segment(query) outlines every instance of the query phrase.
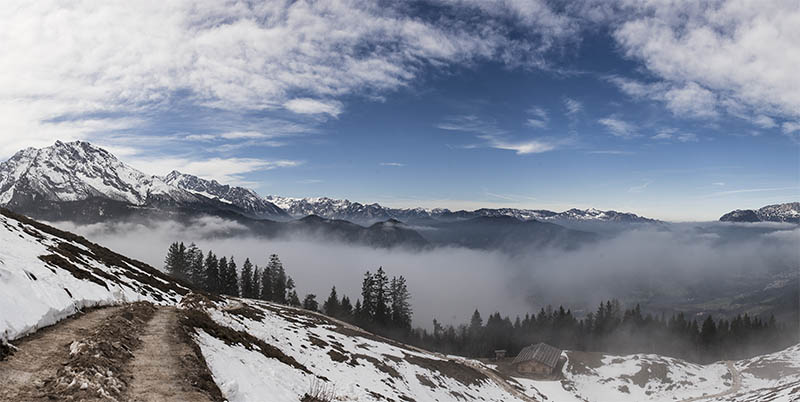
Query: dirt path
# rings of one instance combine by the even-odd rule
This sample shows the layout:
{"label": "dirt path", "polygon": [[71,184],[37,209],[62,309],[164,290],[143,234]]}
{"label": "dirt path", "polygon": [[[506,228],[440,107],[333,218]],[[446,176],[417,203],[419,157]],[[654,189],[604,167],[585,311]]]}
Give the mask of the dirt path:
{"label": "dirt path", "polygon": [[25,401],[48,400],[42,393],[40,389],[45,379],[54,376],[68,356],[70,343],[74,340],[80,338],[99,325],[108,317],[119,311],[120,307],[110,307],[94,310],[84,314],[80,313],[73,317],[52,326],[40,330],[14,344],[19,349],[5,361],[0,362],[0,376],[2,383],[0,390],[0,401]]}
{"label": "dirt path", "polygon": [[179,312],[176,308],[166,307],[159,307],[155,315],[148,324],[141,338],[142,344],[134,353],[134,358],[127,367],[127,371],[133,375],[128,388],[127,397],[130,401],[142,402],[157,401],[196,401],[203,402],[212,400],[207,394],[199,390],[193,383],[198,363],[194,356],[193,351],[182,336],[179,326]]}
{"label": "dirt path", "polygon": [[734,362],[730,361],[725,362],[732,379],[733,383],[729,389],[723,392],[716,394],[697,397],[682,400],[681,402],[691,402],[705,400],[709,399],[722,397],[733,394],[739,391],[741,387],[741,376],[734,366]]}

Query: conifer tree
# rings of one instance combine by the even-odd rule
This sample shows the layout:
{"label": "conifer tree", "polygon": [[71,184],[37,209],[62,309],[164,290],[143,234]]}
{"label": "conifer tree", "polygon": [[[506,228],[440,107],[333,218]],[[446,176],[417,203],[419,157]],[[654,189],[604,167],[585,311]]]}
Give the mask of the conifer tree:
{"label": "conifer tree", "polygon": [[232,255],[228,263],[228,268],[226,276],[227,282],[227,295],[238,297],[240,295],[238,275],[237,266]]}
{"label": "conifer tree", "polygon": [[273,279],[272,283],[273,287],[272,294],[272,300],[283,305],[287,303],[287,279],[285,270],[277,254],[272,254],[270,257],[269,267],[273,275]]}
{"label": "conifer tree", "polygon": [[192,242],[187,250],[188,268],[188,272],[187,279],[195,285],[202,288],[204,281],[204,275],[203,252]]}
{"label": "conifer tree", "polygon": [[203,288],[207,291],[214,293],[220,293],[220,288],[219,284],[220,282],[218,266],[218,261],[215,255],[209,250],[206,258],[204,264],[205,273],[204,278],[204,284]]}
{"label": "conifer tree", "polygon": [[253,266],[248,257],[243,264],[240,279],[241,296],[247,298],[252,298],[253,296],[252,286],[253,272]]}
{"label": "conifer tree", "polygon": [[342,320],[348,321],[352,319],[353,313],[353,306],[349,298],[346,295],[342,297],[341,302],[339,308],[339,318],[344,319]]}
{"label": "conifer tree", "polygon": [[335,286],[333,286],[330,294],[327,300],[323,304],[323,311],[326,315],[334,317],[338,317],[340,314],[340,301],[339,301]]}
{"label": "conifer tree", "polygon": [[389,299],[389,280],[382,267],[380,267],[373,278],[373,288],[372,292],[374,314],[373,319],[380,325],[384,325],[388,324],[390,318]]}
{"label": "conifer tree", "polygon": [[407,287],[405,278],[401,275],[399,278],[393,277],[390,284],[391,314],[391,321],[393,326],[397,328],[407,329],[411,329],[411,321],[412,315],[410,303],[410,296]]}
{"label": "conifer tree", "polygon": [[301,303],[297,294],[295,290],[292,290],[289,294],[288,299],[288,303],[290,306],[299,307],[301,306]]}
{"label": "conifer tree", "polygon": [[303,308],[307,310],[313,311],[317,311],[318,309],[318,303],[316,300],[316,295],[312,294],[307,294],[303,301]]}
{"label": "conifer tree", "polygon": [[219,258],[218,263],[219,281],[217,293],[224,294],[228,294],[228,285],[229,281],[228,276],[228,262],[227,257],[223,256]]}
{"label": "conifer tree", "polygon": [[183,280],[187,280],[188,266],[189,267],[185,244],[181,243],[176,243],[170,244],[165,261],[165,270],[173,277]]}
{"label": "conifer tree", "polygon": [[266,266],[262,272],[261,277],[261,282],[260,299],[268,301],[274,301],[273,292],[274,288],[273,281],[273,272],[270,264]]}
{"label": "conifer tree", "polygon": [[259,299],[260,297],[261,288],[260,284],[261,278],[261,271],[258,265],[254,265],[251,282],[251,293],[252,293],[250,297],[254,299]]}
{"label": "conifer tree", "polygon": [[367,270],[362,281],[361,305],[358,312],[359,313],[358,318],[360,322],[365,323],[371,322],[374,318],[375,311],[374,288],[375,288],[373,275]]}

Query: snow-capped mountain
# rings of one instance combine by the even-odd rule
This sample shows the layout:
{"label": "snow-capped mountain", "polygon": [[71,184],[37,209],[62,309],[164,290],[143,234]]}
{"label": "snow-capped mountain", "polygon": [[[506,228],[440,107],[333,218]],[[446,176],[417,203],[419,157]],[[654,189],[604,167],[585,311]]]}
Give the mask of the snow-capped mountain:
{"label": "snow-capped mountain", "polygon": [[508,208],[489,209],[485,208],[472,211],[452,211],[448,209],[400,208],[389,208],[376,203],[366,204],[344,200],[325,197],[311,198],[295,198],[270,195],[264,198],[279,206],[292,216],[299,217],[310,215],[316,215],[331,219],[343,219],[362,224],[368,224],[389,219],[396,219],[406,222],[414,223],[418,221],[429,219],[440,220],[460,220],[481,217],[487,217],[510,216],[523,221],[531,220],[552,221],[586,221],[632,223],[652,223],[658,221],[629,213],[625,213],[614,211],[602,211],[594,208],[586,209],[572,209],[562,212],[555,212],[547,210],[539,210]]}
{"label": "snow-capped mountain", "polygon": [[376,203],[368,204],[324,197],[310,198],[293,198],[274,195],[262,197],[251,189],[233,186],[175,171],[164,177],[144,173],[122,162],[109,152],[86,142],[77,141],[68,143],[57,141],[53,146],[38,149],[30,148],[22,150],[0,165],[0,205],[41,219],[54,220],[80,220],[94,222],[114,217],[140,215],[142,211],[174,213],[177,208],[184,213],[238,214],[248,218],[282,220],[313,215],[332,220],[344,220],[365,226],[394,219],[413,225],[424,225],[486,217],[510,216],[522,221],[537,220],[557,223],[574,222],[610,222],[639,223],[656,221],[632,214],[592,209],[573,209],[562,212],[508,208],[451,211],[447,209],[403,208],[389,208]]}
{"label": "snow-capped mountain", "polygon": [[78,141],[66,143],[58,141],[53,145],[42,149],[29,148],[22,150],[0,165],[0,205],[7,205],[32,198],[38,201],[52,201],[56,202],[79,201],[97,197],[139,205],[145,205],[156,200],[178,203],[190,203],[199,200],[193,194],[168,184],[160,177],[146,174],[127,165],[105,150],[85,142]]}
{"label": "snow-capped mountain", "polygon": [[757,210],[736,210],[721,216],[720,221],[733,222],[777,222],[800,223],[800,202],[793,202],[789,203],[785,203],[765,206]]}
{"label": "snow-capped mountain", "polygon": [[273,203],[259,196],[255,191],[246,188],[221,184],[215,180],[208,180],[192,175],[182,173],[174,170],[163,179],[168,184],[189,191],[193,193],[239,207],[243,211],[251,216],[261,218],[266,217],[273,218],[282,217],[289,218],[289,215]]}

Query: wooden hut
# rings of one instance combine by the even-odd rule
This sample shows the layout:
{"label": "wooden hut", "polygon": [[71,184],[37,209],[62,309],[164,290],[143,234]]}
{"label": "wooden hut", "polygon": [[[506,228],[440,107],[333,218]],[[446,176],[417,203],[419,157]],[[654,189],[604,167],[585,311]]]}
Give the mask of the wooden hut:
{"label": "wooden hut", "polygon": [[541,375],[552,375],[558,364],[562,351],[559,349],[543,343],[528,346],[523,349],[512,362],[512,365],[518,373],[527,373]]}

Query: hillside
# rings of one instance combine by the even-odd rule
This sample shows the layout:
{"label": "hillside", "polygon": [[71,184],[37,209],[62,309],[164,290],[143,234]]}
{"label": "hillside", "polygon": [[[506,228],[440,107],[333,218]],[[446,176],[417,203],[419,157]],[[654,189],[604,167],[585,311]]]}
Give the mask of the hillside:
{"label": "hillside", "polygon": [[789,203],[777,204],[765,206],[756,210],[749,209],[743,210],[737,210],[724,214],[719,220],[723,222],[775,222],[800,223],[800,202],[791,202]]}
{"label": "hillside", "polygon": [[[267,302],[197,294],[147,265],[120,255],[77,236],[38,223],[5,210],[0,212],[0,333],[15,346],[1,349],[13,354],[0,363],[0,375],[9,376],[0,399],[44,400],[77,397],[90,399],[152,400],[198,396],[197,400],[268,401],[309,401],[307,394],[324,393],[343,401],[544,401],[668,401],[725,394],[723,401],[788,401],[800,398],[800,345],[775,353],[737,362],[700,365],[662,356],[641,354],[621,356],[565,351],[560,380],[525,379],[499,366],[453,356],[446,356],[403,345],[316,313]],[[115,306],[77,313],[89,307]]]}

